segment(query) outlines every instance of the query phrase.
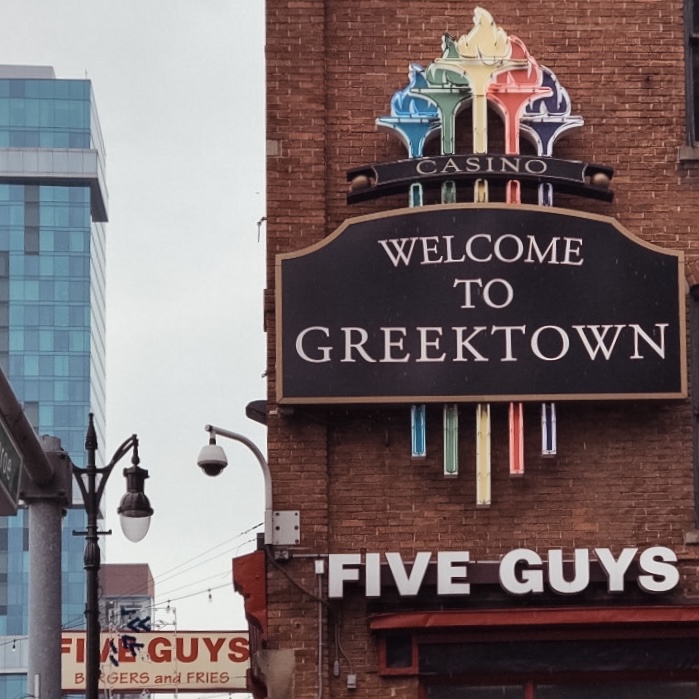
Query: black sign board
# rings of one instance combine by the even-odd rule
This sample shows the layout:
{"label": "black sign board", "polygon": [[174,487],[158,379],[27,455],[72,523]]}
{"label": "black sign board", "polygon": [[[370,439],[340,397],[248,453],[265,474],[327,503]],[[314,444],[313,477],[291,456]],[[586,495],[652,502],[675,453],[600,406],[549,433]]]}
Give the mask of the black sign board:
{"label": "black sign board", "polygon": [[683,269],[683,252],[660,249],[632,235],[611,218],[537,206],[492,204],[457,204],[414,208],[349,220],[322,242],[299,252],[277,256],[277,311],[278,399],[280,403],[380,403],[522,400],[682,398],[686,396]]}

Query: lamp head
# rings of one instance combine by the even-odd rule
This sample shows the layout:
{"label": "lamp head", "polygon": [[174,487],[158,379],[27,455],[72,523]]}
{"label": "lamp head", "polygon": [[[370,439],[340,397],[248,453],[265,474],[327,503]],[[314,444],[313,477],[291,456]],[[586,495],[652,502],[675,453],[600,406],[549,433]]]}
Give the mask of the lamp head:
{"label": "lamp head", "polygon": [[120,516],[122,529],[126,537],[133,542],[137,542],[144,538],[149,529],[151,517],[154,511],[144,491],[145,481],[148,477],[148,471],[140,467],[136,443],[132,460],[132,466],[123,470],[123,474],[127,482],[127,491],[122,498],[117,511]]}
{"label": "lamp head", "polygon": [[117,511],[120,516],[120,520],[123,533],[129,540],[135,543],[142,540],[148,532],[153,510],[145,493],[127,492],[122,498]]}
{"label": "lamp head", "polygon": [[209,443],[202,448],[197,459],[197,464],[207,476],[218,476],[224,470],[228,463],[225,453],[222,447],[216,444],[213,431],[210,437]]}

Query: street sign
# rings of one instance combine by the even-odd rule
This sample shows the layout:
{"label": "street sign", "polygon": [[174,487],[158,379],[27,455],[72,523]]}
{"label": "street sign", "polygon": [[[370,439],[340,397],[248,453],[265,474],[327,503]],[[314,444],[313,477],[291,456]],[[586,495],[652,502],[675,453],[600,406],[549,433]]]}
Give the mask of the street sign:
{"label": "street sign", "polygon": [[19,493],[20,475],[23,464],[23,457],[16,445],[4,420],[0,416],[0,515],[5,516],[17,514]]}

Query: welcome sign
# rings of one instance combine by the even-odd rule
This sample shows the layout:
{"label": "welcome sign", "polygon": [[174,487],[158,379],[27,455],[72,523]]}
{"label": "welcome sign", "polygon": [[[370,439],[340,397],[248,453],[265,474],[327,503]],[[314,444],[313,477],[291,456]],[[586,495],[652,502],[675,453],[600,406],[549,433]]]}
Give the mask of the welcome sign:
{"label": "welcome sign", "polygon": [[521,400],[685,398],[686,394],[683,268],[683,252],[662,249],[638,238],[610,218],[539,206],[491,204],[453,204],[412,208],[350,220],[322,242],[301,251],[277,256],[277,310],[278,402],[283,403],[380,403]]}

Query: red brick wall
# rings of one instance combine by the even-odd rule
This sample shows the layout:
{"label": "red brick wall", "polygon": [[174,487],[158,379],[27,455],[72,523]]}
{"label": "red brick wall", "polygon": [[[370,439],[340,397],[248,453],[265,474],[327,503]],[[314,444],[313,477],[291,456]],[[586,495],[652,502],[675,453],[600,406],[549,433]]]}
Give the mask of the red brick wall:
{"label": "red brick wall", "polygon": [[[267,0],[267,189],[268,287],[265,306],[269,345],[269,457],[276,508],[301,510],[301,553],[399,550],[408,558],[418,550],[468,549],[474,558],[493,559],[518,545],[534,549],[668,545],[684,557],[682,595],[699,594],[694,548],[684,546],[684,534],[694,528],[691,408],[688,402],[559,403],[558,408],[559,454],[554,458],[541,458],[538,404],[525,406],[525,476],[509,478],[506,405],[492,406],[492,507],[475,508],[475,418],[473,405],[460,406],[460,477],[448,480],[442,476],[441,407],[428,407],[428,458],[421,462],[410,461],[409,407],[381,409],[297,409],[294,415],[279,415],[275,402],[274,255],[300,249],[322,239],[348,217],[406,205],[404,196],[347,207],[345,171],[364,164],[406,157],[397,139],[375,129],[374,118],[388,113],[391,94],[405,85],[409,62],[427,63],[441,55],[441,35],[446,31],[457,37],[470,31],[475,3],[395,0]],[[613,166],[613,204],[568,197],[557,201],[573,208],[615,217],[631,232],[658,245],[685,251],[687,263],[698,259],[699,163],[678,162],[678,148],[685,143],[684,11],[680,0],[629,0],[622,3],[493,0],[484,6],[507,33],[521,37],[536,60],[552,69],[571,96],[574,114],[583,116],[586,126],[568,133],[556,145],[556,156]],[[273,566],[269,573],[269,648],[297,648],[294,697],[317,697],[317,602]],[[418,696],[414,680],[378,678],[376,641],[367,631],[365,602],[351,598],[342,607],[341,641],[359,679],[355,697]],[[346,659],[339,679],[332,676],[334,618],[323,617],[325,657],[321,672],[326,696],[345,696]],[[288,575],[309,592],[317,592],[312,560],[300,558],[285,564]]]}

